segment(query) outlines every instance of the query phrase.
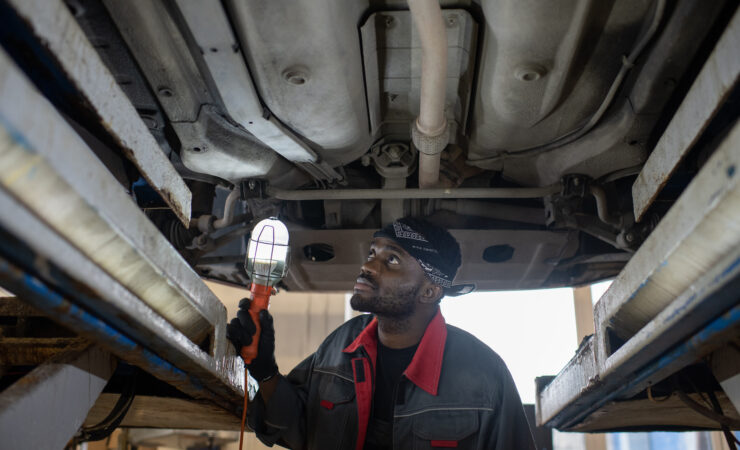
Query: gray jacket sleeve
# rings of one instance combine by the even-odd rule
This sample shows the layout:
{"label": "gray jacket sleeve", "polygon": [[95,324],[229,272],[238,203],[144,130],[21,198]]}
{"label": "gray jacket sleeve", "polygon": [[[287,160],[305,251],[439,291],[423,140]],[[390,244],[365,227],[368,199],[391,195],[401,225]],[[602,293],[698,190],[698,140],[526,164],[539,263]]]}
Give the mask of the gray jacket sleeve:
{"label": "gray jacket sleeve", "polygon": [[293,449],[301,449],[306,447],[306,404],[313,366],[314,356],[313,353],[292,370],[287,376],[277,375],[279,379],[275,391],[270,399],[269,404],[265,404],[259,391],[254,401],[248,406],[248,422],[250,427],[264,444],[271,446],[276,444]]}
{"label": "gray jacket sleeve", "polygon": [[484,448],[499,450],[508,450],[512,449],[523,450],[535,450],[534,442],[519,395],[511,375],[506,366],[502,364],[498,374],[501,385],[499,400],[499,404],[495,406],[490,425],[489,443]]}

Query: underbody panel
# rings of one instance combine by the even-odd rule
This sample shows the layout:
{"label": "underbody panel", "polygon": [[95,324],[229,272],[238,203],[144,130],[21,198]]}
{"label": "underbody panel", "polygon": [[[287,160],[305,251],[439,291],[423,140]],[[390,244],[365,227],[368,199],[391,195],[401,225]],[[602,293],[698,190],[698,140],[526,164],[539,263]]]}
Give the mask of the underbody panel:
{"label": "underbody panel", "polygon": [[[420,111],[424,43],[406,2],[353,0],[231,1],[212,5],[191,0],[165,2],[69,0],[67,8],[192,194],[191,221],[183,217],[184,208],[167,211],[146,171],[128,169],[124,142],[112,142],[105,125],[87,103],[70,101],[74,89],[50,97],[76,127],[88,130],[87,141],[107,148],[108,166],[199,276],[240,285],[249,284],[242,264],[250,225],[267,216],[280,216],[293,232],[294,273],[282,285],[289,290],[349,290],[363,260],[367,232],[404,215],[419,215],[454,230],[463,247],[463,264],[457,280],[484,290],[527,289],[582,284],[615,276],[649,234],[712,147],[696,152],[658,200],[635,220],[630,186],[711,48],[732,8],[729,2],[638,0],[601,2],[596,0],[443,2],[441,13],[447,42],[443,108],[449,139],[440,156],[437,190],[417,190],[421,151],[411,140],[411,129]],[[13,56],[32,73],[50,72],[58,84],[74,75],[17,54]],[[234,212],[226,227],[211,225],[227,211]],[[230,191],[239,197],[227,207]],[[3,37],[8,43],[23,33]],[[311,260],[317,250],[323,261]]]}

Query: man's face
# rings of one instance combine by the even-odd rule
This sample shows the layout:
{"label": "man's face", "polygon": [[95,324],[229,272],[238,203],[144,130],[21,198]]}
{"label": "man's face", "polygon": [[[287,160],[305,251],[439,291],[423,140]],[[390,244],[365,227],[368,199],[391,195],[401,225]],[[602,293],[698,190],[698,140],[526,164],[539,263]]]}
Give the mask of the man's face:
{"label": "man's face", "polygon": [[350,302],[353,309],[360,311],[373,313],[379,316],[398,318],[405,318],[411,316],[416,309],[417,299],[426,278],[418,262],[396,243],[388,238],[375,238],[371,243],[367,261],[362,265],[361,272],[354,287],[354,293]]}

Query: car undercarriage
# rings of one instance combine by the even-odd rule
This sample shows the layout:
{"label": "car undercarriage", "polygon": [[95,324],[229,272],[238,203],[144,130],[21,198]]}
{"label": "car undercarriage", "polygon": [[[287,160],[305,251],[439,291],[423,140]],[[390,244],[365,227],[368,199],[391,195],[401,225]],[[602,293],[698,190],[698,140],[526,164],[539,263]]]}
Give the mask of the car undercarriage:
{"label": "car undercarriage", "polygon": [[[403,215],[419,215],[454,231],[466,255],[456,283],[483,290],[530,289],[584,284],[615,276],[649,234],[711,150],[711,142],[692,153],[638,221],[633,212],[631,185],[719,34],[731,2],[666,1],[662,0],[525,2],[519,1],[441,2],[446,45],[441,104],[447,139],[438,151],[436,177],[431,185],[420,186],[421,161],[426,155],[412,140],[412,129],[420,110],[424,44],[405,1],[227,1],[216,4],[196,1],[132,2],[68,0],[67,4],[88,39],[192,193],[192,219],[187,221],[140,167],[126,159],[125,145],[111,141],[89,104],[69,92],[58,75],[48,87],[50,97],[104,157],[108,167],[197,272],[203,277],[238,285],[249,284],[243,266],[250,223],[274,215],[287,222],[293,237],[293,269],[281,287],[307,291],[348,290],[364,257],[371,231]],[[53,61],[35,73],[53,73]]]}

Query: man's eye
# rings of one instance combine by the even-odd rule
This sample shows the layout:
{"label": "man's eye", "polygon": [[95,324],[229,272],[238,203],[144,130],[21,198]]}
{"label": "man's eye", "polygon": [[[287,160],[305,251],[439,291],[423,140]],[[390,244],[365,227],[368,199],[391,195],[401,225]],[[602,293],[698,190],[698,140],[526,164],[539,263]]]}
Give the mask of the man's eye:
{"label": "man's eye", "polygon": [[388,259],[388,262],[391,264],[399,264],[400,262],[399,258],[398,257],[394,255],[390,255]]}

